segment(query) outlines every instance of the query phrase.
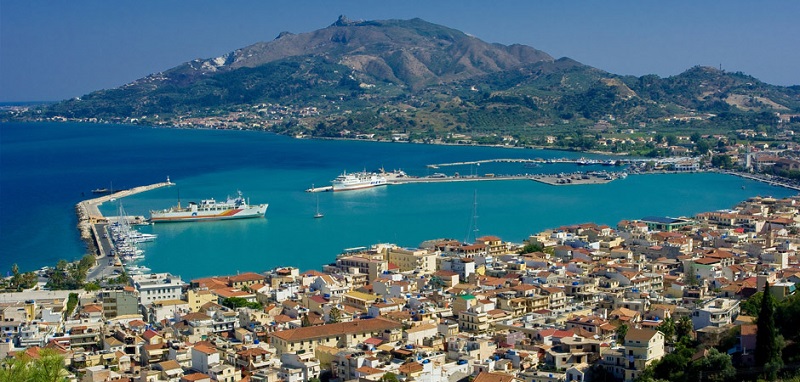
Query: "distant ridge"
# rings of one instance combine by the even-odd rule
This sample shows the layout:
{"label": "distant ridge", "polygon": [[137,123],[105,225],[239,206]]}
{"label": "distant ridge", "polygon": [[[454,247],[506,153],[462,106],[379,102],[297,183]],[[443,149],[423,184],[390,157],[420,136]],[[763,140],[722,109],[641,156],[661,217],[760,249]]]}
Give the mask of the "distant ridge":
{"label": "distant ridge", "polygon": [[114,89],[96,91],[82,97],[43,107],[27,118],[68,118],[158,124],[215,126],[216,121],[241,128],[261,128],[294,135],[391,137],[395,133],[437,137],[466,133],[482,135],[510,134],[520,136],[541,134],[541,127],[560,126],[578,129],[613,126],[662,126],[678,122],[735,128],[761,123],[773,123],[776,113],[800,113],[800,87],[783,87],[766,84],[748,75],[699,66],[673,77],[615,75],[568,58],[557,59],[530,46],[488,43],[457,30],[418,19],[357,21],[341,16],[330,26],[306,33],[281,32],[274,40],[256,43],[213,58],[193,60]]}

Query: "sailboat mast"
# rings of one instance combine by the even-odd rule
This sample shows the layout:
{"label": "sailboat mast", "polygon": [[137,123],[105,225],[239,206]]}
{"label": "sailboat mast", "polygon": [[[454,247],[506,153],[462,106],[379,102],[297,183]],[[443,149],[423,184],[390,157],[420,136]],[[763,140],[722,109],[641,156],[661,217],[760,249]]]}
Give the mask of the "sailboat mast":
{"label": "sailboat mast", "polygon": [[470,221],[470,226],[467,233],[467,237],[465,239],[465,243],[470,243],[470,234],[471,232],[474,240],[476,240],[479,231],[478,227],[477,202],[477,189],[474,192],[474,197],[472,213]]}

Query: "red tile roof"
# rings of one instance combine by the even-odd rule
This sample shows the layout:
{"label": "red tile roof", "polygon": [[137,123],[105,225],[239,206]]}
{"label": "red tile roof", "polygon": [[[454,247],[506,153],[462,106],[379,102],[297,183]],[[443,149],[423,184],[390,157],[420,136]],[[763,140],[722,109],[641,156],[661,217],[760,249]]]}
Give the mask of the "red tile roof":
{"label": "red tile roof", "polygon": [[402,327],[401,323],[381,318],[374,318],[372,319],[360,320],[349,322],[338,323],[292,329],[275,332],[270,335],[283,340],[292,342],[333,336],[375,332],[392,329],[398,329]]}

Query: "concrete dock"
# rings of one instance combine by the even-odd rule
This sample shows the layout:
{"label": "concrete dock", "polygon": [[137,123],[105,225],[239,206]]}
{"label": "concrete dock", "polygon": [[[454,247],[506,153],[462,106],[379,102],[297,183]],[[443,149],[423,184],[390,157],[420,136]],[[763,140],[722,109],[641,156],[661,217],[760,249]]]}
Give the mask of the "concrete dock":
{"label": "concrete dock", "polygon": [[557,174],[541,175],[532,177],[531,180],[550,185],[557,186],[580,185],[601,184],[605,184],[621,177],[617,175],[589,174],[584,174],[576,173],[574,174]]}

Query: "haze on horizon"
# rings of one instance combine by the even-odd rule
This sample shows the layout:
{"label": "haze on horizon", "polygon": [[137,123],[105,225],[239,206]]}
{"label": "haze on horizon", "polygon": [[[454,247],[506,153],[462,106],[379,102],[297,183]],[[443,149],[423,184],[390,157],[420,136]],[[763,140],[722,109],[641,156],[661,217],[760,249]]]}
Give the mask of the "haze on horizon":
{"label": "haze on horizon", "polygon": [[591,2],[568,1],[552,2],[509,1],[495,3],[480,1],[426,1],[378,2],[361,0],[338,3],[320,0],[298,3],[293,1],[244,1],[232,3],[202,0],[190,2],[167,1],[149,2],[91,0],[71,2],[55,2],[39,0],[3,0],[0,4],[0,102],[41,101],[60,100],[83,95],[95,90],[113,88],[193,59],[215,57],[256,42],[273,40],[280,32],[304,33],[327,27],[342,14],[353,20],[407,19],[416,17],[462,31],[485,41],[508,45],[518,43],[542,50],[557,58],[565,56],[615,74],[632,75],[656,74],[665,77],[678,74],[696,65],[721,67],[729,71],[741,71],[768,83],[787,86],[800,84],[800,49],[797,38],[800,34],[800,2],[770,0],[759,2],[736,0],[725,2],[696,2],[685,0],[666,2]]}

